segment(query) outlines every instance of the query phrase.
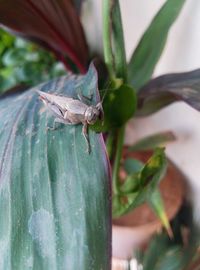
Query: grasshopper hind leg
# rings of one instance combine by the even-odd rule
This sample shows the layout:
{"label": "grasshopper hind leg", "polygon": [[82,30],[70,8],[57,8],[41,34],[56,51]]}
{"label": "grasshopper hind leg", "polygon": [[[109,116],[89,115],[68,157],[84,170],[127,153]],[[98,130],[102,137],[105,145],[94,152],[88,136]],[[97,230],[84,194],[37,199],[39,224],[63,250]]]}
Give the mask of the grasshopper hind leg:
{"label": "grasshopper hind leg", "polygon": [[59,128],[60,127],[55,124],[59,123],[67,125],[71,125],[73,124],[69,121],[63,119],[57,118],[55,118],[53,123],[53,127],[47,127],[47,130],[53,131],[59,129]]}
{"label": "grasshopper hind leg", "polygon": [[91,147],[88,133],[88,127],[87,123],[83,123],[82,132],[83,135],[85,139],[87,146],[87,152],[89,155],[91,151]]}
{"label": "grasshopper hind leg", "polygon": [[55,124],[59,123],[55,120],[57,119],[54,119],[53,126],[51,127],[47,127],[46,130],[49,131],[53,131],[58,129],[58,126]]}

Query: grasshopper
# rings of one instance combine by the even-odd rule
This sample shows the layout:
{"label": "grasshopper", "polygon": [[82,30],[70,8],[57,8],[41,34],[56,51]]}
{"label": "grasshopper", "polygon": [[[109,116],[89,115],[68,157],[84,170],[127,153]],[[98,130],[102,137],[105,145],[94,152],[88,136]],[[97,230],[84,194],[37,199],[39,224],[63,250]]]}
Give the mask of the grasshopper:
{"label": "grasshopper", "polygon": [[56,117],[54,121],[54,127],[49,129],[55,130],[55,123],[62,123],[68,125],[74,125],[81,124],[83,125],[82,129],[82,133],[86,141],[87,145],[87,152],[90,153],[91,149],[88,133],[88,125],[94,124],[98,119],[103,120],[103,113],[102,102],[97,103],[95,106],[93,105],[88,106],[84,100],[89,100],[90,99],[79,94],[77,99],[65,96],[58,95],[46,93],[42,91],[36,90],[40,98],[47,107],[54,115]]}

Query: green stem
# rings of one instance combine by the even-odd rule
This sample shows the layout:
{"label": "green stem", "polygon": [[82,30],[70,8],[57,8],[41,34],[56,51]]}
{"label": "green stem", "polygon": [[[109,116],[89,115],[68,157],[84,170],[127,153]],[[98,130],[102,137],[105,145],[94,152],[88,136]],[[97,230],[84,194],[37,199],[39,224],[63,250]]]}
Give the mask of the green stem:
{"label": "green stem", "polygon": [[106,147],[108,154],[110,160],[112,160],[114,152],[113,146],[114,144],[115,138],[116,134],[115,136],[115,131],[113,130],[111,130],[108,135],[107,139],[106,140]]}
{"label": "green stem", "polygon": [[[125,52],[122,23],[121,18],[119,2],[118,0],[103,0],[103,34],[104,56],[105,62],[107,66],[111,82],[121,78],[125,84],[127,81],[127,68]],[[113,170],[113,190],[114,194],[118,194],[119,186],[119,172],[120,164],[122,153],[124,138],[125,127],[123,126],[119,128],[114,132],[110,131],[107,144],[110,157],[115,153],[114,159]],[[113,39],[113,45],[112,42],[112,37]]]}
{"label": "green stem", "polygon": [[125,127],[124,126],[120,128],[119,128],[117,132],[117,148],[115,153],[115,157],[113,169],[113,192],[115,195],[118,194],[119,186],[119,175],[120,163],[122,154],[122,150],[123,146],[124,138]]}
{"label": "green stem", "polygon": [[109,76],[111,80],[115,77],[114,74],[115,74],[114,69],[114,61],[112,49],[112,43],[111,39],[112,37],[111,20],[111,16],[110,12],[112,3],[112,1],[108,0],[104,0],[103,3],[103,40],[104,54],[104,58],[107,68],[108,68]]}
{"label": "green stem", "polygon": [[[113,0],[112,13],[112,29],[114,49],[113,53],[114,57],[116,73],[116,77],[118,78],[122,78],[124,83],[128,82],[127,81],[127,69],[126,58],[124,42],[123,31],[121,16],[119,1],[117,0]],[[113,148],[116,148],[116,150],[113,168],[113,190],[114,194],[118,194],[119,192],[119,175],[120,163],[122,155],[122,152],[124,140],[125,126],[121,126],[117,131],[117,135],[116,140],[113,140],[114,144],[113,143]]]}

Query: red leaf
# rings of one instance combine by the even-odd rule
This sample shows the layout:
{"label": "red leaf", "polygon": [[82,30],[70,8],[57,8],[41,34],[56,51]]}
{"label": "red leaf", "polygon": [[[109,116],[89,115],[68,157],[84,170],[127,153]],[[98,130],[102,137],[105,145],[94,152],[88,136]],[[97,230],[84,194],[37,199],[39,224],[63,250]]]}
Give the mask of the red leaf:
{"label": "red leaf", "polygon": [[71,1],[65,0],[42,0],[38,1],[30,0],[0,0],[0,24],[13,30],[15,33],[32,40],[52,50],[60,59],[67,56],[78,68],[83,73],[86,71],[88,59],[88,50],[83,30],[76,11]]}

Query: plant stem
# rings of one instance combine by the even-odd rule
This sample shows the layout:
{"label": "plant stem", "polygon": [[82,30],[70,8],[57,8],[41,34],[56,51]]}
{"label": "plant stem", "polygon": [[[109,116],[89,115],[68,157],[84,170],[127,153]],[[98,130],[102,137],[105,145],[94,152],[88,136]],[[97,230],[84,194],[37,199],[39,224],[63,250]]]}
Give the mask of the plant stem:
{"label": "plant stem", "polygon": [[122,153],[122,151],[124,139],[125,126],[122,126],[122,127],[118,129],[117,134],[117,148],[115,153],[115,157],[113,169],[113,192],[115,195],[118,194],[119,186],[119,176],[118,178],[119,172],[120,164]]}
{"label": "plant stem", "polygon": [[112,43],[111,39],[112,37],[111,20],[111,16],[110,12],[112,3],[112,1],[108,0],[104,0],[103,3],[103,40],[104,54],[104,58],[107,68],[108,68],[109,76],[111,80],[115,77],[114,74],[115,74],[114,69],[114,61],[112,49]]}
{"label": "plant stem", "polygon": [[115,131],[113,130],[111,130],[108,135],[107,139],[106,140],[106,147],[110,161],[112,161],[113,155],[114,154],[113,147],[115,139]]}
{"label": "plant stem", "polygon": [[[127,83],[127,68],[124,43],[123,32],[119,2],[118,0],[103,0],[103,34],[104,56],[105,62],[108,68],[109,76],[111,81],[117,81],[118,79],[122,79],[123,83]],[[118,194],[119,186],[119,171],[123,145],[124,140],[125,126],[123,126],[115,130],[109,132],[107,145],[110,157],[111,159],[114,152],[113,177],[113,190],[114,194]],[[111,42],[113,37],[113,43]]]}

